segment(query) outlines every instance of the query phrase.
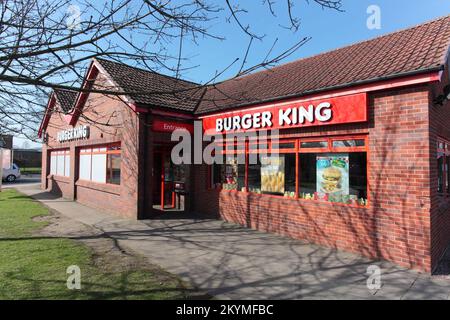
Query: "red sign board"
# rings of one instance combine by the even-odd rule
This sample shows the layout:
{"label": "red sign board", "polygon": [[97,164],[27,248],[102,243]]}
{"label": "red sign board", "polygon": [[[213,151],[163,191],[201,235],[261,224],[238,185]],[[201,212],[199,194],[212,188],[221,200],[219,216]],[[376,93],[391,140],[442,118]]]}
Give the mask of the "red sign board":
{"label": "red sign board", "polygon": [[189,123],[178,122],[155,119],[153,122],[153,131],[162,132],[172,132],[176,130],[177,129],[185,129],[189,131],[191,134],[193,131],[193,124]]}
{"label": "red sign board", "polygon": [[206,133],[211,134],[241,132],[257,130],[285,129],[312,126],[319,126],[361,122],[365,122],[368,120],[367,111],[367,93],[313,100],[300,100],[275,104],[243,110],[240,110],[213,115],[203,118],[203,128]]}

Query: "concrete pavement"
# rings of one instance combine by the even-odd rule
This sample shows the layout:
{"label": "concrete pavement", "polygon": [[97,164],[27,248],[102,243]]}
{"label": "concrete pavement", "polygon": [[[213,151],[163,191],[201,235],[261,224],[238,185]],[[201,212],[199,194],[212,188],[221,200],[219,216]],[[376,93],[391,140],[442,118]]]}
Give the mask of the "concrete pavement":
{"label": "concrete pavement", "polygon": [[[33,197],[52,209],[70,218],[94,227],[108,235],[122,248],[129,248],[170,272],[178,275],[184,280],[220,299],[450,299],[450,280],[448,276],[434,277],[398,267],[388,262],[373,261],[362,257],[309,244],[296,240],[248,229],[222,221],[192,217],[141,221],[134,221],[103,213],[74,202],[56,197],[39,189],[39,184],[16,186],[18,190]],[[381,289],[368,288],[367,281],[370,275],[367,271],[369,266],[379,267],[381,271]]]}

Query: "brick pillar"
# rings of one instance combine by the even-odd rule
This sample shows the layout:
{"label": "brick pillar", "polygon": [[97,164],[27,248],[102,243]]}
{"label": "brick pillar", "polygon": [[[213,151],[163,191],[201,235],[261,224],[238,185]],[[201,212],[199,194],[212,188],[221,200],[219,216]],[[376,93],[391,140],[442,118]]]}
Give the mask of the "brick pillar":
{"label": "brick pillar", "polygon": [[67,196],[67,198],[71,200],[75,200],[76,198],[76,187],[75,183],[78,179],[77,175],[78,171],[78,165],[76,153],[76,148],[73,144],[70,147],[70,181],[69,192]]}

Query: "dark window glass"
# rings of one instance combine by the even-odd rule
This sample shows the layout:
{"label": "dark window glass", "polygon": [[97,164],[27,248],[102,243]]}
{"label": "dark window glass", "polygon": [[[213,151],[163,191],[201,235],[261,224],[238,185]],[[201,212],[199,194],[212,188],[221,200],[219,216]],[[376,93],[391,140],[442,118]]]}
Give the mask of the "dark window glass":
{"label": "dark window glass", "polygon": [[444,165],[444,153],[440,152],[438,152],[437,166],[438,172],[438,191],[439,193],[443,193],[444,191],[444,174],[445,170]]}
{"label": "dark window glass", "polygon": [[216,185],[216,187],[219,182],[224,190],[237,190],[241,191],[244,186],[245,188],[245,164],[238,163],[238,158],[231,158],[226,158],[226,163],[221,165],[218,164],[214,165],[213,173],[214,175],[213,180]]}
{"label": "dark window glass", "polygon": [[328,146],[328,142],[326,141],[314,141],[310,142],[301,142],[300,144],[300,148],[327,148]]}
{"label": "dark window glass", "polygon": [[285,192],[288,192],[290,197],[295,197],[296,177],[296,155],[294,154],[287,154],[283,155],[285,158]]}
{"label": "dark window glass", "polygon": [[212,179],[213,187],[217,187],[222,184],[222,168],[220,164],[216,164],[212,166],[212,175],[213,175]]}
{"label": "dark window glass", "polygon": [[248,176],[248,187],[250,192],[259,193],[261,193],[261,163],[258,155],[249,155]]}
{"label": "dark window glass", "polygon": [[349,173],[350,191],[350,195],[356,195],[360,199],[367,199],[367,153],[349,153]]}
{"label": "dark window glass", "polygon": [[447,178],[446,182],[447,188],[447,193],[450,193],[450,155],[447,155],[446,158],[446,166]]}
{"label": "dark window glass", "polygon": [[367,157],[365,152],[359,153],[328,153],[300,154],[299,183],[300,198],[342,203],[353,204],[367,205]]}
{"label": "dark window glass", "polygon": [[333,146],[334,148],[351,147],[361,147],[365,146],[365,140],[361,139],[357,139],[359,140],[337,140],[333,141]]}
{"label": "dark window glass", "polygon": [[273,149],[294,149],[295,147],[295,143],[293,142],[289,142],[285,143],[273,143],[272,146]]}
{"label": "dark window glass", "polygon": [[316,192],[316,175],[317,177],[316,168],[316,160],[317,154],[300,154],[299,183],[299,190],[300,194],[304,197],[309,194],[310,196]]}
{"label": "dark window glass", "polygon": [[121,161],[121,155],[119,154],[107,154],[107,170],[106,181],[107,183],[119,185],[120,183]]}

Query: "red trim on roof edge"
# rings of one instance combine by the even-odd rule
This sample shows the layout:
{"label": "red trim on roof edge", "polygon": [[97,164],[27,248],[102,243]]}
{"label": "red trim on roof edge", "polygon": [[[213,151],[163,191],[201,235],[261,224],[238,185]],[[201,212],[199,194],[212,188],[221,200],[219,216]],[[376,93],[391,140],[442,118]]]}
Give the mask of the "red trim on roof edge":
{"label": "red trim on roof edge", "polygon": [[42,137],[42,133],[46,128],[48,125],[50,118],[50,113],[52,109],[53,109],[56,102],[56,99],[55,94],[53,91],[52,93],[46,108],[44,116],[39,128],[38,133],[38,137],[40,138]]}
{"label": "red trim on roof edge", "polygon": [[[89,95],[89,92],[84,92],[80,91],[71,114],[71,116],[69,124],[70,125],[74,126],[78,119],[81,114],[81,111]],[[99,70],[98,69],[93,61],[88,71],[86,78],[83,82],[82,90],[83,89],[89,90],[92,85],[92,82],[88,82],[94,80],[98,74]]]}

